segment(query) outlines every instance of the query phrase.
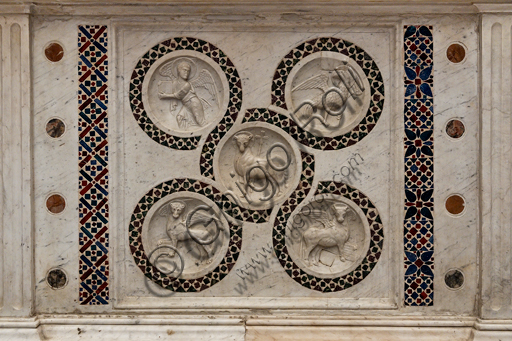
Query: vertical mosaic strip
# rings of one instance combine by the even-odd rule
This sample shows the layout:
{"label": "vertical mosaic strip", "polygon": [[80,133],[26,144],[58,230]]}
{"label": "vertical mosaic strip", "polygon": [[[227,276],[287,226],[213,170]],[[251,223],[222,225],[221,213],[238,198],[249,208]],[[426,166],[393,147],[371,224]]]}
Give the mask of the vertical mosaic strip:
{"label": "vertical mosaic strip", "polygon": [[404,117],[404,165],[405,169],[404,184],[405,189],[404,248],[404,266],[405,270],[404,289],[404,305],[409,306],[433,306],[434,290],[433,284],[434,276],[434,229],[433,216],[434,204],[433,199],[434,183],[433,179],[434,175],[433,106],[433,45],[432,26],[404,26],[404,86],[405,90]]}
{"label": "vertical mosaic strip", "polygon": [[79,296],[81,305],[103,305],[109,303],[109,267],[108,252],[109,244],[108,221],[109,216],[108,199],[108,119],[107,111],[108,101],[108,84],[107,27],[99,25],[78,27],[78,108],[79,116],[78,121],[79,143],[78,149],[79,155]]}

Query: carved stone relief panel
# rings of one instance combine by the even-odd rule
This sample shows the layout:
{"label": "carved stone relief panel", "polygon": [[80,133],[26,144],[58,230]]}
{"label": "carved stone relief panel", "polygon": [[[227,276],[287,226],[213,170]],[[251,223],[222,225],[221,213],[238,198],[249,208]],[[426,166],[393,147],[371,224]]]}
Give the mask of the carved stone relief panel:
{"label": "carved stone relief panel", "polygon": [[322,194],[313,198],[311,202],[301,207],[295,215],[288,222],[286,234],[288,248],[291,258],[299,267],[316,276],[329,278],[342,276],[351,271],[360,263],[368,251],[370,235],[369,225],[361,209],[353,202],[343,197]]}
{"label": "carved stone relief panel", "polygon": [[217,178],[228,192],[233,194],[241,206],[256,210],[268,209],[274,207],[279,202],[283,201],[295,187],[298,180],[300,168],[297,162],[300,158],[300,154],[293,140],[281,130],[269,124],[261,123],[246,123],[229,132],[219,145],[214,161],[214,174],[218,174]]}
{"label": "carved stone relief panel", "polygon": [[[291,29],[236,23],[228,33],[223,23],[191,26],[190,22],[132,22],[121,17],[98,24],[108,32],[109,52],[100,63],[108,64],[109,86],[87,84],[95,111],[108,102],[108,127],[100,120],[82,121],[76,96],[78,81],[76,54],[86,42],[77,42],[78,26],[89,25],[82,19],[35,22],[34,69],[34,193],[37,267],[34,274],[39,312],[102,311],[129,309],[224,309],[238,312],[243,309],[325,309],[338,314],[340,309],[402,309],[415,312],[418,307],[402,307],[405,293],[415,300],[436,290],[435,303],[427,309],[472,313],[478,282],[474,256],[478,218],[476,170],[478,149],[477,86],[478,42],[471,30],[476,21],[465,20],[456,31],[442,29],[453,24],[437,19],[429,24],[437,49],[404,37],[401,23],[384,22],[377,25],[345,26],[345,22]],[[83,168],[97,173],[100,156],[108,157],[108,188],[91,177],[92,190],[108,192],[108,204],[87,194],[74,195],[79,177],[76,166],[77,144],[82,148],[98,146]],[[108,225],[108,244],[92,224],[93,238],[80,240],[78,228],[72,236],[61,232],[82,220],[76,209],[94,200],[95,218]],[[419,59],[426,50],[434,63],[436,111],[434,120],[432,100],[421,97],[403,101],[404,93],[413,97],[431,81]],[[430,246],[436,243],[435,270],[442,275],[455,268],[464,274],[464,285],[456,292],[443,285],[443,276],[429,276],[434,269]],[[92,296],[103,290],[106,298],[100,307],[67,304],[73,300],[80,302],[79,289],[84,283]],[[62,268],[69,283],[55,293],[44,281],[50,269]],[[454,42],[453,33],[467,48],[463,62],[455,64],[446,58],[446,49]],[[67,205],[60,216],[47,212],[45,201],[52,193],[62,193]],[[448,216],[443,204],[452,193],[465,198],[465,211]],[[50,63],[43,52],[50,41],[58,41],[65,52],[61,61]],[[79,272],[83,245],[103,246],[107,253],[86,255],[91,265]],[[47,136],[45,125],[56,117],[65,122],[65,133],[53,139]],[[436,202],[431,219],[403,219],[410,207],[423,214]],[[465,131],[456,136],[446,130],[451,119],[463,122]],[[433,168],[426,153],[435,139],[437,165]],[[434,172],[436,176],[423,185],[421,172]],[[64,185],[48,180],[57,178],[76,179]],[[455,162],[454,155],[468,160],[466,168]],[[405,89],[403,71],[415,60],[416,65],[408,71]],[[97,138],[108,129],[108,146]],[[65,297],[58,309],[53,306],[54,297]],[[460,305],[450,307],[446,298],[457,299]],[[90,66],[91,75],[99,78],[97,66]],[[425,193],[425,186],[435,185],[437,191]],[[103,39],[95,31],[88,40]],[[404,185],[419,188],[404,193]],[[430,220],[436,220],[435,238]],[[154,286],[165,296],[155,295]],[[456,231],[460,238],[448,238]]]}
{"label": "carved stone relief panel", "polygon": [[216,125],[226,110],[228,98],[228,83],[220,66],[204,55],[194,51],[177,51],[168,54],[154,63],[148,72],[143,85],[143,99],[147,106],[147,114],[157,126],[169,134],[182,135],[186,136],[190,132],[197,134],[198,132],[211,130],[212,126]]}
{"label": "carved stone relief panel", "polygon": [[290,73],[285,91],[285,98],[287,103],[291,103],[290,108],[297,123],[306,130],[318,136],[326,136],[330,137],[342,135],[353,129],[364,117],[368,108],[370,100],[370,86],[362,69],[354,60],[343,54],[332,52],[320,52],[308,56],[297,63]]}
{"label": "carved stone relief panel", "polygon": [[[242,32],[228,43],[224,32],[202,32],[197,38],[185,31],[172,32],[152,30],[151,39],[127,23],[118,27],[121,33],[118,46],[130,45],[123,57],[120,97],[129,99],[122,104],[124,115],[121,130],[126,137],[116,152],[125,168],[121,209],[128,215],[118,216],[126,230],[119,232],[128,243],[117,248],[117,278],[130,278],[131,282],[117,281],[116,308],[129,309],[142,304],[148,308],[209,308],[212,304],[230,309],[248,308],[321,307],[336,298],[338,307],[351,305],[354,300],[362,300],[364,307],[395,307],[396,301],[391,273],[395,261],[389,255],[392,247],[385,222],[390,221],[389,193],[379,191],[380,185],[387,182],[391,163],[386,153],[393,138],[389,128],[391,120],[383,114],[390,104],[384,100],[384,82],[389,79],[389,46],[375,38],[372,44],[364,43],[365,34],[352,32],[341,39],[317,32],[318,39],[302,33],[281,32],[277,37],[262,32]],[[355,152],[361,153],[368,164],[366,181],[360,178],[350,185],[334,175]],[[250,49],[256,40],[272,50],[265,54]],[[292,228],[297,221],[303,221],[301,228]],[[363,42],[365,50],[352,42]],[[380,35],[388,38],[391,31]]]}
{"label": "carved stone relief panel", "polygon": [[228,246],[229,232],[228,223],[214,203],[200,195],[193,193],[175,193],[164,198],[152,207],[148,214],[142,229],[142,242],[148,253],[148,260],[162,272],[172,276],[187,279],[191,279],[203,276],[217,267],[226,252]]}

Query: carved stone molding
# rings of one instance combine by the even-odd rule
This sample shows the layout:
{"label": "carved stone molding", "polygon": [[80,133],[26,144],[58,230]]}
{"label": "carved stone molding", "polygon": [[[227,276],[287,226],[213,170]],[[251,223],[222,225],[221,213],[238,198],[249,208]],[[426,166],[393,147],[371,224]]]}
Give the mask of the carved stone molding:
{"label": "carved stone molding", "polygon": [[512,16],[485,14],[482,18],[482,48],[481,53],[482,71],[482,97],[481,101],[482,137],[481,153],[482,171],[481,175],[482,243],[482,317],[487,318],[512,318],[512,303],[511,264],[510,251],[512,247],[512,212],[510,208],[512,204],[511,192],[512,188],[511,162],[512,124],[511,116],[512,52],[511,42],[512,36]]}
{"label": "carved stone molding", "polygon": [[0,316],[28,316],[32,310],[33,265],[32,260],[32,205],[31,114],[30,99],[31,91],[29,18],[25,15],[8,15],[0,17],[0,113],[2,128],[0,132],[2,151],[0,164],[2,197],[0,195],[0,211],[2,218],[0,233],[2,244],[0,249]]}

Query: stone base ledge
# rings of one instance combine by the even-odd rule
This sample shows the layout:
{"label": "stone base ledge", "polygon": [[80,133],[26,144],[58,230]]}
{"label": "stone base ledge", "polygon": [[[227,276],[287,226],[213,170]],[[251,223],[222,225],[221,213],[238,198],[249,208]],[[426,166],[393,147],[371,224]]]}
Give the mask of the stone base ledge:
{"label": "stone base ledge", "polygon": [[0,319],[0,340],[56,340],[97,339],[111,340],[124,339],[151,340],[161,339],[184,340],[344,340],[356,340],[364,338],[366,340],[448,340],[452,341],[467,340],[512,340],[512,320],[482,320],[469,317],[384,317],[370,316],[366,317],[312,318],[308,319],[300,318],[249,317],[231,316],[220,317],[206,316],[136,316],[78,315],[72,316],[42,315],[31,318],[20,318]]}

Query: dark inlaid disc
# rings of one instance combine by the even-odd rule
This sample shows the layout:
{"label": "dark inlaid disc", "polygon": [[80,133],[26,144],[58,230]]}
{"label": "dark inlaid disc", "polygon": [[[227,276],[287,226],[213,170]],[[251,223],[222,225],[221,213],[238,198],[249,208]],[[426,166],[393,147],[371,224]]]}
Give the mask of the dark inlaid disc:
{"label": "dark inlaid disc", "polygon": [[455,43],[451,45],[450,45],[447,50],[447,57],[451,62],[455,63],[459,63],[464,60],[465,56],[465,50],[464,48],[461,44]]}
{"label": "dark inlaid disc", "polygon": [[63,135],[65,131],[65,125],[63,121],[55,118],[47,122],[46,127],[46,131],[49,136],[53,138],[57,138]]}
{"label": "dark inlaid disc", "polygon": [[64,54],[63,48],[60,44],[56,43],[50,43],[45,49],[45,55],[48,60],[52,62],[57,62],[61,60],[63,58]]}
{"label": "dark inlaid disc", "polygon": [[465,127],[462,121],[454,119],[449,121],[446,127],[446,132],[450,137],[455,138],[459,138],[463,136],[465,132]]}
{"label": "dark inlaid disc", "polygon": [[53,195],[52,195],[47,199],[46,204],[47,208],[50,212],[55,214],[60,213],[64,210],[66,205],[65,200],[61,195],[55,194]]}
{"label": "dark inlaid disc", "polygon": [[452,214],[457,215],[463,212],[465,208],[465,202],[464,198],[459,195],[452,195],[446,200],[446,204],[445,205],[448,212]]}
{"label": "dark inlaid disc", "polygon": [[49,271],[46,279],[51,288],[56,289],[60,289],[64,287],[66,285],[67,281],[67,277],[64,271],[60,269],[53,269]]}
{"label": "dark inlaid disc", "polygon": [[458,270],[449,270],[445,275],[445,282],[448,287],[452,289],[456,289],[461,288],[464,283],[464,276],[462,272]]}

